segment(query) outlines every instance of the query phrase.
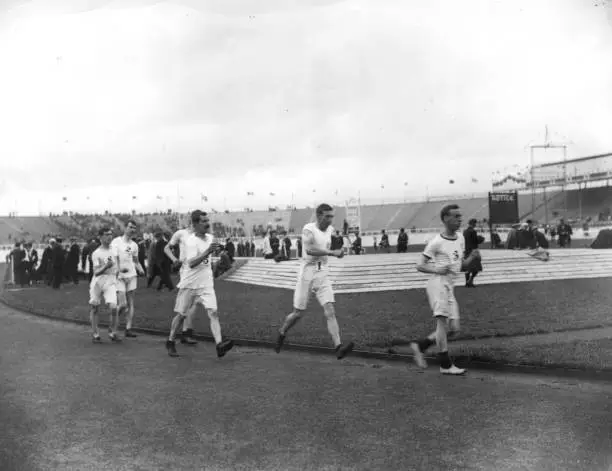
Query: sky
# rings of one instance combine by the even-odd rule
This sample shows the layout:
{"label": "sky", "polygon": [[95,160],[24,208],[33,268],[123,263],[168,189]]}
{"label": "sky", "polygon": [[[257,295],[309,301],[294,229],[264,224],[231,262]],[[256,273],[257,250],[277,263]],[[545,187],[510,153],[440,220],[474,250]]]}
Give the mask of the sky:
{"label": "sky", "polygon": [[[543,143],[548,125],[550,140],[568,145],[568,158],[612,152],[612,4],[603,0],[438,0],[418,1],[392,0],[119,0],[3,0],[0,17],[0,215],[13,210],[22,215],[63,211],[151,211],[161,209],[235,209],[293,204],[306,207],[325,200],[336,204],[359,195],[364,202],[416,199],[429,195],[469,194],[490,191],[492,173],[529,164],[528,145]],[[536,163],[562,159],[560,151],[537,151]]]}

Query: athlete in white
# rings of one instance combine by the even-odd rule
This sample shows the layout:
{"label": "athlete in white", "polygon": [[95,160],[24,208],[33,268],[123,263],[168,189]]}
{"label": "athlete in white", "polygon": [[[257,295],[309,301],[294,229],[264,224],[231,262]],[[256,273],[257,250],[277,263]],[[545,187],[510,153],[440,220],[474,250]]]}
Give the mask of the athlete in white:
{"label": "athlete in white", "polygon": [[207,311],[210,321],[210,327],[216,343],[217,356],[221,359],[233,346],[233,340],[222,340],[221,329],[217,309],[217,301],[214,289],[214,280],[212,268],[211,257],[220,247],[213,240],[213,236],[208,233],[210,222],[206,212],[196,210],[191,215],[192,225],[194,233],[186,239],[185,244],[184,261],[185,267],[182,272],[174,310],[176,314],[172,321],[170,334],[166,347],[170,356],[178,356],[174,339],[188,313],[194,305],[201,304]]}
{"label": "athlete in white", "polygon": [[[176,231],[172,236],[170,240],[164,249],[165,254],[172,262],[175,267],[180,267],[180,277],[187,266],[185,263],[186,244],[187,240],[194,232],[191,226],[190,227]],[[187,314],[183,324],[183,331],[181,337],[181,343],[188,345],[196,345],[197,341],[193,337],[193,318],[197,308],[197,304],[194,304]],[[179,258],[176,257],[172,249],[177,246],[179,247]]]}
{"label": "athlete in white", "polygon": [[328,256],[334,256],[341,259],[344,254],[343,249],[331,250],[331,237],[334,231],[331,225],[334,215],[333,208],[327,204],[320,204],[316,210],[317,222],[305,225],[302,232],[303,248],[303,253],[294,294],[294,311],[288,315],[278,333],[275,350],[279,354],[289,329],[294,326],[304,313],[311,293],[314,293],[323,309],[327,322],[327,326],[333,342],[338,360],[342,359],[354,349],[354,343],[342,344],[340,337],[340,331],[335,313],[335,300],[331,281],[329,275]]}
{"label": "athlete in white", "polygon": [[118,268],[117,291],[119,314],[126,310],[126,326],[125,337],[138,337],[132,331],[132,326],[134,314],[134,296],[137,285],[137,275],[144,275],[144,271],[138,259],[138,246],[133,238],[136,234],[138,226],[135,221],[129,220],[123,235],[114,239],[111,244],[111,248],[116,252],[118,259]]}
{"label": "athlete in white", "polygon": [[98,326],[99,319],[98,310],[103,298],[110,310],[109,323],[109,338],[114,342],[121,342],[120,338],[117,336],[118,322],[117,295],[117,252],[109,246],[112,238],[112,231],[108,228],[102,228],[99,232],[101,244],[92,254],[93,277],[90,283],[90,317],[93,334],[93,341],[96,343],[101,342]]}
{"label": "athlete in white", "polygon": [[480,257],[479,251],[476,249],[464,260],[465,241],[462,234],[457,232],[461,225],[461,214],[458,205],[447,205],[441,211],[441,218],[445,228],[444,232],[433,238],[426,246],[420,262],[417,266],[418,271],[433,275],[428,281],[426,290],[428,299],[436,321],[436,331],[426,338],[411,343],[415,361],[421,368],[426,368],[427,364],[424,357],[424,352],[431,346],[437,343],[439,352],[440,370],[442,374],[460,375],[465,373],[465,369],[458,368],[452,362],[448,353],[448,336],[457,333],[460,327],[459,322],[459,309],[454,293],[454,280],[460,272],[469,268],[473,261]]}

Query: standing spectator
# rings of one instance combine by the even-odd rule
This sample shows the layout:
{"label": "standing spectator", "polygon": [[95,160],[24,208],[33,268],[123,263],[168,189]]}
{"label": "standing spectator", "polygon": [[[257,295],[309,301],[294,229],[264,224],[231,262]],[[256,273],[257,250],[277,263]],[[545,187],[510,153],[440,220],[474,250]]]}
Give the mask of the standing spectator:
{"label": "standing spectator", "polygon": [[[484,241],[484,237],[478,235],[476,230],[477,220],[473,218],[468,221],[468,226],[464,231],[463,235],[465,243],[464,259],[467,259],[474,250],[477,250],[479,245]],[[476,258],[470,266],[470,271],[465,271],[466,287],[475,287],[474,282],[475,278],[483,269],[480,259]]]}
{"label": "standing spectator", "polygon": [[173,290],[174,286],[170,276],[170,270],[171,268],[170,261],[166,255],[164,250],[167,243],[162,232],[157,232],[155,235],[155,239],[150,248],[148,264],[148,280],[147,287],[151,287],[156,277],[161,277],[157,289],[160,292],[164,286],[168,287],[169,291]]}
{"label": "standing spectator", "polygon": [[26,265],[25,260],[26,252],[22,247],[20,242],[16,242],[14,248],[10,254],[10,260],[12,267],[14,284],[16,285],[25,286],[26,282]]}
{"label": "standing spectator", "polygon": [[65,253],[61,243],[63,241],[60,239],[51,239],[51,247],[52,245],[51,254],[52,279],[51,284],[52,288],[58,290],[60,287],[63,279],[64,273],[63,274],[65,263]]}
{"label": "standing spectator", "polygon": [[280,253],[280,239],[279,239],[276,231],[272,231],[270,234],[270,245],[272,252],[272,258],[276,258]]}
{"label": "standing spectator", "polygon": [[355,232],[356,237],[352,244],[352,248],[355,255],[357,255],[361,254],[362,250],[362,240],[360,236],[359,232]]}
{"label": "standing spectator", "polygon": [[297,253],[297,257],[301,259],[302,257],[302,253],[303,247],[302,240],[301,236],[298,236],[296,243]]}
{"label": "standing spectator", "polygon": [[291,251],[292,243],[286,231],[283,231],[282,235],[283,237],[281,246],[282,248],[282,256],[283,260],[289,260],[291,256]]}
{"label": "standing spectator", "polygon": [[378,245],[377,236],[374,235],[373,238],[373,249],[375,254],[378,253]]}
{"label": "standing spectator", "polygon": [[388,253],[390,253],[390,246],[388,236],[385,231],[384,228],[381,232],[381,235],[380,248]]}
{"label": "standing spectator", "polygon": [[32,247],[32,241],[25,244],[26,281],[30,286],[37,281],[37,274],[38,254],[37,250]]}
{"label": "standing spectator", "polygon": [[331,236],[331,250],[337,250],[343,248],[344,242],[343,237],[340,233],[340,231],[336,231],[336,233]]}
{"label": "standing spectator", "polygon": [[239,257],[243,257],[245,256],[244,249],[244,243],[242,238],[240,238],[237,244],[236,250],[237,252],[237,256]]}
{"label": "standing spectator", "polygon": [[348,236],[348,231],[349,227],[348,223],[346,219],[344,219],[343,224],[343,234],[344,236]]}
{"label": "standing spectator", "polygon": [[52,281],[52,248],[51,241],[55,239],[50,239],[48,243],[43,252],[41,262],[38,271],[38,278],[43,280],[43,275],[47,285],[50,286]]}
{"label": "standing spectator", "polygon": [[397,243],[397,252],[400,253],[405,253],[407,252],[408,242],[408,236],[404,229],[405,228],[401,228],[398,236]]}
{"label": "standing spectator", "polygon": [[230,260],[233,264],[233,262],[235,258],[235,250],[236,252],[235,246],[231,238],[229,236],[226,240],[225,249]]}
{"label": "standing spectator", "polygon": [[78,283],[78,268],[80,256],[80,248],[76,241],[76,238],[71,238],[71,243],[66,259],[66,274],[69,280],[71,280],[76,286]]}
{"label": "standing spectator", "polygon": [[569,224],[565,223],[564,219],[560,219],[559,224],[557,228],[558,239],[558,243],[560,247],[571,247],[571,237],[573,233],[572,227]]}
{"label": "standing spectator", "polygon": [[255,257],[256,255],[256,246],[253,237],[251,237],[250,246],[250,255],[251,257]]}

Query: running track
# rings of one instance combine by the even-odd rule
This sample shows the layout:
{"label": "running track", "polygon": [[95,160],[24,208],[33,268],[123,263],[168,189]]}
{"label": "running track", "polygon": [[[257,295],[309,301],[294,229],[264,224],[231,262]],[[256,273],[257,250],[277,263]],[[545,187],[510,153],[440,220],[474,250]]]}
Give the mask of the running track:
{"label": "running track", "polygon": [[193,350],[179,349],[187,354],[178,360],[167,357],[162,339],[143,336],[121,345],[93,345],[85,327],[28,316],[0,305],[0,470],[72,470],[403,470],[447,469],[508,470],[608,470],[612,465],[612,448],[609,444],[612,384],[517,375],[470,372],[463,378],[441,377],[433,367],[424,373],[409,365],[349,358],[341,362],[327,356],[293,352],[276,353],[255,348],[239,348],[217,361],[212,344],[201,344]]}

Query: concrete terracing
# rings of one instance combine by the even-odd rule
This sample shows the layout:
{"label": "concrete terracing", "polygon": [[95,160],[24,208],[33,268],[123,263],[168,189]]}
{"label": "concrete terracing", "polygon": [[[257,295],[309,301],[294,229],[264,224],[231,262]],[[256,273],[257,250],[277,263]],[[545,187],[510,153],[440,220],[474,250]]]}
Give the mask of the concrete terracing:
{"label": "concrete terracing", "polygon": [[[552,249],[550,261],[544,262],[529,256],[526,251],[482,250],[484,272],[477,277],[477,284],[509,283],[542,280],[609,277],[612,273],[612,250],[574,249],[570,250]],[[429,276],[416,271],[416,265],[421,254],[415,253],[407,254],[387,254],[356,256],[348,256],[341,260],[331,259],[330,263],[331,275],[336,293],[345,293],[423,288]],[[277,263],[271,260],[257,259],[249,259],[249,262],[225,279],[229,281],[265,286],[293,289],[295,285],[299,264],[298,260]],[[464,285],[463,273],[457,276],[457,285]]]}

